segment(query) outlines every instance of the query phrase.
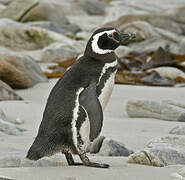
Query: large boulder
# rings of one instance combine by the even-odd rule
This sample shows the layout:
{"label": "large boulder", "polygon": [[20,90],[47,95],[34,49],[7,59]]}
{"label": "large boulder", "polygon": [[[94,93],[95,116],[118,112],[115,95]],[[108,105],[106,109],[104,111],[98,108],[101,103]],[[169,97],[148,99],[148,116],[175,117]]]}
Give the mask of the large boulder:
{"label": "large boulder", "polygon": [[22,98],[8,85],[2,81],[0,79],[0,101],[9,100],[22,100]]}
{"label": "large boulder", "polygon": [[52,31],[63,34],[65,33],[65,30],[61,28],[56,24],[50,21],[35,21],[31,22],[26,23],[30,26],[36,27],[40,27],[44,29]]}
{"label": "large boulder", "polygon": [[71,59],[76,59],[79,54],[73,46],[64,44],[56,43],[54,43],[49,46],[43,49],[42,55],[41,56],[40,61],[45,62],[61,62]]}
{"label": "large boulder", "polygon": [[15,0],[7,6],[4,10],[0,11],[0,18],[7,18],[17,21],[21,21],[21,20],[27,12],[31,10],[33,8],[38,5],[38,1],[36,0]]}
{"label": "large boulder", "polygon": [[35,27],[20,23],[13,21],[9,19],[0,19],[0,45],[15,51],[32,50],[36,50],[41,49],[55,42],[61,42],[65,44],[72,44],[74,41],[61,34],[48,30],[44,29],[40,27]]}
{"label": "large boulder", "polygon": [[[115,14],[121,14],[121,16],[116,19],[116,18],[111,22],[111,18],[107,17],[107,23],[104,24],[104,26],[112,26],[118,28],[122,32],[135,32],[136,36],[135,43],[131,43],[129,46],[132,50],[150,52],[153,47],[155,51],[159,46],[163,46],[166,49],[176,53],[184,54],[185,46],[185,41],[184,34],[185,30],[184,19],[185,6],[179,8],[178,5],[173,7],[171,4],[167,5],[165,1],[164,6],[157,9],[156,7],[156,2],[150,2],[147,6],[143,4],[143,0],[140,0],[138,4],[139,4],[140,8],[136,8],[128,1],[124,2],[118,1],[117,4],[113,1],[114,7],[112,14],[115,12]],[[124,13],[118,13],[120,9]],[[164,8],[167,11],[160,11]],[[167,6],[170,6],[171,10],[168,9]],[[152,4],[155,4],[153,7]]]}
{"label": "large boulder", "polygon": [[0,79],[2,79],[2,80],[13,88],[26,88],[31,87],[36,84],[40,82],[46,82],[47,80],[47,78],[45,77],[38,64],[37,65],[31,57],[22,55],[16,56],[5,54],[1,54],[0,59]]}
{"label": "large boulder", "polygon": [[181,121],[185,122],[185,109],[174,105],[168,104],[166,101],[162,102],[153,101],[145,100],[129,100],[126,106],[126,110],[128,114],[129,117],[136,118],[142,117],[147,118],[153,118],[166,120],[173,121]]}
{"label": "large boulder", "polygon": [[126,156],[126,157],[133,153],[133,151],[127,149],[124,144],[121,143],[111,139],[105,139],[103,142],[98,154],[98,155],[103,156]]}
{"label": "large boulder", "polygon": [[177,126],[172,129],[171,129],[169,133],[172,134],[181,135],[185,135],[185,125],[179,125]]}
{"label": "large boulder", "polygon": [[105,12],[105,5],[104,3],[97,0],[92,0],[94,1],[90,0],[80,0],[79,3],[80,7],[84,9],[89,15],[103,15]]}
{"label": "large boulder", "polygon": [[181,136],[167,136],[165,137],[161,137],[153,139],[144,149],[140,150],[129,156],[128,162],[130,163],[134,163],[146,165],[162,167],[163,166],[173,165],[180,164],[185,164],[185,137]]}
{"label": "large boulder", "polygon": [[185,180],[185,167],[183,167],[176,172],[171,174],[171,176],[170,176],[172,180]]}
{"label": "large boulder", "polygon": [[54,23],[60,27],[61,28],[74,33],[75,33],[81,30],[80,29],[78,25],[70,23],[68,19],[66,18],[64,13],[62,12],[65,11],[65,7],[63,7],[62,3],[58,2],[59,1],[41,0],[43,1],[39,1],[39,4],[33,8],[22,17],[21,22],[38,21],[50,21]]}

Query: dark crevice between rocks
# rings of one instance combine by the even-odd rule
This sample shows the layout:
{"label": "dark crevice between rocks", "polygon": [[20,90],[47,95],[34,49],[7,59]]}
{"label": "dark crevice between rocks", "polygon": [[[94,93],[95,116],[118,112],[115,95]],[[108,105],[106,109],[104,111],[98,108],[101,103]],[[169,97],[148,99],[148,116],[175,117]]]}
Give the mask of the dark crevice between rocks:
{"label": "dark crevice between rocks", "polygon": [[144,152],[144,154],[148,159],[150,163],[150,165],[153,165],[152,161],[149,156],[145,151],[141,151],[143,154]]}
{"label": "dark crevice between rocks", "polygon": [[18,20],[20,22],[22,22],[22,18],[23,20],[24,16],[26,16],[26,14],[34,8],[39,5],[39,2],[36,2],[36,3],[32,5],[29,9],[27,9],[24,13]]}

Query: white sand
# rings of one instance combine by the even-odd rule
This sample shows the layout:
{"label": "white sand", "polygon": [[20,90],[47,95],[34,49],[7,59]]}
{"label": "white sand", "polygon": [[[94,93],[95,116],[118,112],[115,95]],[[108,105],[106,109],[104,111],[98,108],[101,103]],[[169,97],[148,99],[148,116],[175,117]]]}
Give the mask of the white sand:
{"label": "white sand", "polygon": [[[184,122],[173,122],[154,119],[146,119],[142,118],[134,119],[128,118],[124,107],[129,99],[167,100],[174,100],[183,103],[185,102],[185,88],[172,88],[150,87],[140,86],[116,85],[114,89],[113,94],[104,114],[104,123],[103,130],[101,134],[109,138],[122,142],[129,148],[135,151],[141,149],[153,138],[164,135],[168,135],[169,131],[174,127]],[[58,167],[24,168],[0,168],[0,176],[8,176],[20,180],[32,180],[59,179],[62,177],[77,177],[77,179],[89,180],[98,179],[105,180],[110,179],[119,180],[168,180],[171,173],[180,168],[177,166],[160,168],[131,164],[126,163],[127,158],[119,157],[89,157],[92,159],[97,159],[97,161],[110,163],[111,167],[108,169],[101,169],[85,167],[68,167],[64,158],[65,166]],[[0,158],[15,155],[20,155],[25,156],[26,153],[36,135],[45,105],[47,97],[56,80],[52,80],[48,83],[39,84],[30,89],[17,91],[17,93],[23,97],[25,101],[14,101],[0,102],[0,106],[9,118],[20,118],[26,122],[20,126],[28,130],[23,136],[0,135]]]}

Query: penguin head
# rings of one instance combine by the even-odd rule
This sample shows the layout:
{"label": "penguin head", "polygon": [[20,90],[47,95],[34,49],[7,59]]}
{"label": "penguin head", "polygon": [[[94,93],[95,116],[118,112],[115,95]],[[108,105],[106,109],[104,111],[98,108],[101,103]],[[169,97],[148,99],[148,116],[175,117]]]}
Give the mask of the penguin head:
{"label": "penguin head", "polygon": [[91,49],[91,52],[97,54],[101,55],[110,53],[112,52],[120,45],[125,41],[131,40],[131,39],[135,38],[135,35],[131,33],[125,34],[119,32],[116,28],[109,27],[105,27],[103,28],[97,29],[92,35],[89,40],[87,44],[86,50]]}

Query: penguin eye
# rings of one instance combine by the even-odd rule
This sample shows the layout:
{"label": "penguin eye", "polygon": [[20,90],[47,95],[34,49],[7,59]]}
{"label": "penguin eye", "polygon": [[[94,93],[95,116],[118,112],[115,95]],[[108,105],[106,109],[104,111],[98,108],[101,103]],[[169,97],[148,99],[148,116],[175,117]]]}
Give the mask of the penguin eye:
{"label": "penguin eye", "polygon": [[112,38],[113,36],[112,32],[111,34],[108,35],[109,38]]}

